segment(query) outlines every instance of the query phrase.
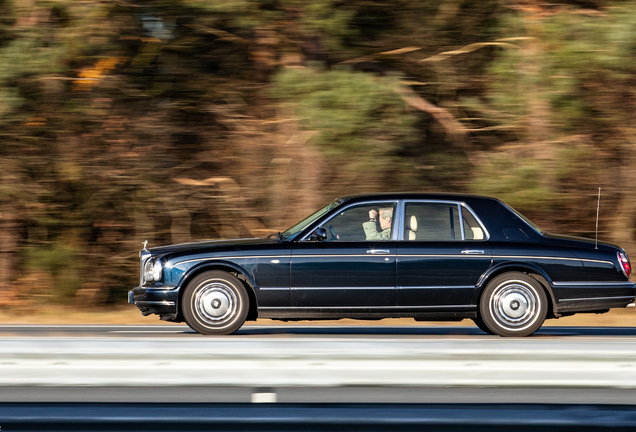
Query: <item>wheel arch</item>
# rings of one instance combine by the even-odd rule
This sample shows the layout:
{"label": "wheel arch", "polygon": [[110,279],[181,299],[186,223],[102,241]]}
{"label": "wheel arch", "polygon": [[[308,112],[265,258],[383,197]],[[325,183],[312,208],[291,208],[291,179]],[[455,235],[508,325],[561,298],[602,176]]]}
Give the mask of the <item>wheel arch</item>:
{"label": "wheel arch", "polygon": [[482,293],[484,289],[491,280],[502,274],[510,272],[519,272],[527,274],[535,279],[543,288],[548,298],[548,309],[546,318],[556,318],[560,316],[556,311],[556,300],[549,282],[551,279],[544,270],[537,266],[529,263],[509,262],[492,267],[480,277],[474,293],[473,304],[479,304]]}
{"label": "wheel arch", "polygon": [[182,298],[186,288],[190,281],[200,274],[209,271],[224,271],[231,274],[235,274],[239,280],[243,283],[249,299],[249,308],[246,320],[256,320],[258,316],[258,305],[255,290],[256,285],[251,275],[243,268],[231,262],[202,262],[192,268],[181,278],[179,294],[177,302],[177,322],[184,322],[182,306]]}

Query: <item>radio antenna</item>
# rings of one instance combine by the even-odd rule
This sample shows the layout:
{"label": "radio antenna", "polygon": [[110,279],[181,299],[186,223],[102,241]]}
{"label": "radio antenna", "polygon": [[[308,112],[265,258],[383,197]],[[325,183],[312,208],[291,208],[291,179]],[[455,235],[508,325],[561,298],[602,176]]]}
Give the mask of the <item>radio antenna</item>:
{"label": "radio antenna", "polygon": [[597,209],[596,228],[596,232],[595,249],[598,249],[598,223],[599,219],[600,201],[601,193],[601,189],[599,186],[598,198]]}

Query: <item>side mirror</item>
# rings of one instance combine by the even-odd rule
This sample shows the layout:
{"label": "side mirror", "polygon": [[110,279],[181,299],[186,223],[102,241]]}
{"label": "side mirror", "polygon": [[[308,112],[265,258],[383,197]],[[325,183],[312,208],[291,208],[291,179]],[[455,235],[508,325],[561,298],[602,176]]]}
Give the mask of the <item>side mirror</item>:
{"label": "side mirror", "polygon": [[326,229],[320,227],[315,230],[311,235],[310,239],[313,241],[322,241],[327,239],[327,233]]}

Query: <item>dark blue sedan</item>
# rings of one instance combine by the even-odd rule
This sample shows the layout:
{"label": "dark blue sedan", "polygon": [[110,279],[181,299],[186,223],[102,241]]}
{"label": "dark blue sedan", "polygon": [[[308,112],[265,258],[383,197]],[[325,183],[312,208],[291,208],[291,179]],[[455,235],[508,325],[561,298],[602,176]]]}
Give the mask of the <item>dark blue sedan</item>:
{"label": "dark blue sedan", "polygon": [[621,247],[607,243],[547,233],[499,199],[481,196],[406,193],[349,196],[337,199],[287,230],[266,238],[200,242],[143,249],[140,253],[141,275],[139,285],[129,292],[129,302],[137,305],[143,315],[158,314],[162,320],[185,323],[202,334],[232,334],[246,321],[261,318],[282,320],[339,319],[343,318],[370,319],[409,317],[419,321],[458,321],[471,318],[484,332],[505,336],[527,336],[539,329],[546,318],[557,318],[578,313],[603,313],[612,308],[624,308],[635,300],[636,285],[629,281],[631,269],[629,258]]}

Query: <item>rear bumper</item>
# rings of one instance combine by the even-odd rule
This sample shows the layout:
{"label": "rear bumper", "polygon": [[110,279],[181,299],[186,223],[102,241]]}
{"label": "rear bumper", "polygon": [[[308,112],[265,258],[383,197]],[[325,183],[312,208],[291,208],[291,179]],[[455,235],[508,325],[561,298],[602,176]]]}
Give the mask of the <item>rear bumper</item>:
{"label": "rear bumper", "polygon": [[155,314],[160,315],[163,320],[173,321],[176,320],[178,310],[177,306],[179,295],[179,287],[160,288],[154,287],[136,287],[128,292],[128,302],[136,305],[144,316]]}
{"label": "rear bumper", "polygon": [[635,301],[636,297],[636,284],[632,282],[627,281],[623,282],[552,282],[551,287],[556,299],[558,313],[567,312],[579,312],[603,310],[614,308],[624,308]]}

